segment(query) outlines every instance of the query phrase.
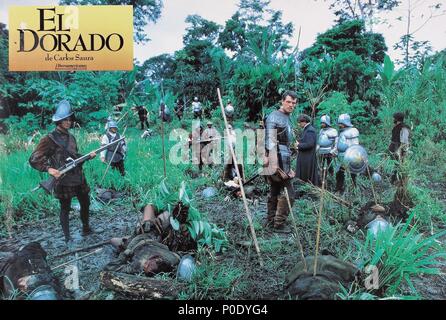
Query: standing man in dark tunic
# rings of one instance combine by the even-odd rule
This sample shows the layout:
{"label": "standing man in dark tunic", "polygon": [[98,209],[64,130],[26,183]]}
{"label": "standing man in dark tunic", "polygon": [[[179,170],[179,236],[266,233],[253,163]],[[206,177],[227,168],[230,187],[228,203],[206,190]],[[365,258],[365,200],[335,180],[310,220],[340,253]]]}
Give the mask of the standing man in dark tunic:
{"label": "standing man in dark tunic", "polygon": [[[32,167],[43,172],[47,172],[58,180],[54,190],[54,195],[60,202],[60,221],[67,245],[71,240],[69,228],[69,213],[71,206],[71,199],[76,196],[80,204],[80,216],[82,223],[82,235],[85,236],[93,232],[89,225],[89,209],[90,201],[89,194],[90,188],[83,173],[82,166],[78,166],[73,169],[62,176],[57,169],[61,167],[65,164],[66,159],[70,157],[75,159],[81,156],[78,152],[77,144],[73,135],[68,132],[71,127],[73,122],[73,112],[69,103],[67,100],[63,100],[58,104],[56,112],[52,118],[56,125],[56,129],[41,139],[35,150],[31,155],[29,162]],[[96,155],[93,151],[90,155],[90,159],[94,158]]]}
{"label": "standing man in dark tunic", "polygon": [[392,130],[391,142],[388,149],[393,159],[399,162],[397,168],[393,173],[391,180],[392,183],[395,183],[398,179],[399,170],[400,165],[404,160],[408,151],[409,147],[409,141],[410,129],[404,122],[404,113],[398,112],[393,114],[394,122],[394,126]]}
{"label": "standing man in dark tunic", "polygon": [[289,214],[289,209],[286,196],[280,192],[286,188],[292,205],[294,201],[294,190],[291,182],[295,173],[291,169],[291,150],[290,148],[293,136],[290,116],[294,109],[297,103],[297,96],[295,92],[291,91],[286,91],[282,96],[281,106],[279,110],[274,111],[266,118],[265,149],[264,166],[267,173],[267,179],[270,186],[270,195],[267,202],[267,227],[272,225],[275,232],[280,232],[287,233],[291,231],[290,227],[285,223]]}
{"label": "standing man in dark tunic", "polygon": [[139,118],[141,125],[141,130],[144,130],[144,123],[149,129],[149,124],[147,118],[148,120],[148,112],[146,108],[146,107],[141,105],[136,107]]}
{"label": "standing man in dark tunic", "polygon": [[178,120],[181,120],[182,117],[184,112],[184,106],[183,102],[179,99],[177,101],[176,99],[176,104],[174,110],[175,113],[178,118]]}
{"label": "standing man in dark tunic", "polygon": [[317,145],[317,136],[315,128],[311,124],[311,119],[308,115],[302,114],[298,117],[298,124],[303,130],[299,139],[296,143],[296,146],[298,150],[297,162],[296,171],[296,177],[300,180],[304,182],[310,183],[314,185],[319,185],[319,181],[317,165],[316,147]]}

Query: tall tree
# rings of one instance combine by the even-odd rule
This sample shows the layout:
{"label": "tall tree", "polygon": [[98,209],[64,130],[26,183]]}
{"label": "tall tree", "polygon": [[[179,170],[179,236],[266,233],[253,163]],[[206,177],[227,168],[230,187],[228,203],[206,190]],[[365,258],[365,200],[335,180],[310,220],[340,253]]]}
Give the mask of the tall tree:
{"label": "tall tree", "polygon": [[380,103],[379,94],[376,83],[377,71],[377,66],[383,63],[387,48],[382,35],[365,31],[364,20],[352,20],[341,23],[329,30],[317,36],[316,42],[309,48],[303,51],[300,56],[301,74],[301,86],[305,92],[320,92],[322,87],[327,92],[340,92],[345,94],[349,104],[357,101],[363,107],[365,112],[376,114]]}
{"label": "tall tree", "polygon": [[221,26],[216,23],[212,21],[207,20],[199,15],[190,15],[186,18],[185,22],[189,24],[186,29],[186,33],[183,37],[183,42],[185,46],[195,41],[208,41],[212,43],[215,43],[219,33]]}
{"label": "tall tree", "polygon": [[138,43],[142,43],[146,42],[150,40],[146,33],[144,29],[149,22],[156,22],[160,18],[161,14],[161,10],[163,6],[163,0],[130,0],[132,1],[124,0],[60,0],[60,5],[89,5],[87,4],[96,5],[133,5],[133,9],[134,29],[135,29],[134,34],[135,41]]}
{"label": "tall tree", "polygon": [[424,28],[431,20],[445,15],[446,11],[443,7],[443,4],[435,0],[400,0],[402,6],[406,14],[397,18],[397,20],[404,22],[406,26],[405,30],[405,34],[401,36],[400,41],[394,45],[394,49],[402,51],[403,57],[403,61],[399,60],[398,63],[403,63],[407,67],[411,65],[415,65],[419,62],[423,60],[425,56],[432,52],[432,48],[429,41],[419,41],[415,40],[415,34]]}
{"label": "tall tree", "polygon": [[335,13],[338,18],[338,22],[343,22],[349,20],[353,20],[360,19],[366,22],[366,27],[369,31],[373,31],[373,25],[379,21],[379,12],[389,11],[398,6],[401,0],[332,0],[329,8],[335,10]]}
{"label": "tall tree", "polygon": [[218,43],[225,49],[231,50],[234,54],[235,58],[243,57],[245,59],[255,61],[255,55],[249,47],[253,44],[257,46],[261,46],[263,41],[263,35],[267,33],[274,48],[284,54],[289,48],[289,39],[293,32],[293,27],[292,23],[283,23],[282,18],[282,12],[273,10],[268,7],[270,0],[241,0],[238,6],[239,10],[226,22],[225,27],[219,36]]}

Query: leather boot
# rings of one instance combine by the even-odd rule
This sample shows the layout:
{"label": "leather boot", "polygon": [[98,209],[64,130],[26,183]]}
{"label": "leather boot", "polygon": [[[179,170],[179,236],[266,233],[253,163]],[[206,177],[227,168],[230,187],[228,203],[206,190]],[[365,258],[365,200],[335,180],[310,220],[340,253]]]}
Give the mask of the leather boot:
{"label": "leather boot", "polygon": [[278,198],[277,196],[275,197],[269,197],[267,201],[267,211],[266,226],[273,225],[275,215],[276,215],[277,208],[278,202]]}
{"label": "leather boot", "polygon": [[83,225],[82,230],[82,236],[87,236],[95,232],[94,229],[93,229],[88,225]]}
{"label": "leather boot", "polygon": [[[276,214],[274,218],[274,231],[279,232],[287,233],[291,232],[291,229],[286,225],[286,221],[289,214],[289,207],[287,202],[287,198],[285,196],[281,196],[278,198],[278,202]],[[290,202],[292,201],[290,198]]]}

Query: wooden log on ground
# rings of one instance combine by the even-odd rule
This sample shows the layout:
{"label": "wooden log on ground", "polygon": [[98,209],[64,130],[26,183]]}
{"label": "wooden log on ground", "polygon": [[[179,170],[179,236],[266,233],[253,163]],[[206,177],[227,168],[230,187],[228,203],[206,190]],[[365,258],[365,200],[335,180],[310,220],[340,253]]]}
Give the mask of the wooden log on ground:
{"label": "wooden log on ground", "polygon": [[176,285],[173,280],[164,280],[151,278],[143,276],[139,276],[116,272],[104,271],[100,275],[100,281],[103,287],[112,290],[121,294],[135,298],[158,299],[176,299],[181,289],[181,285]]}

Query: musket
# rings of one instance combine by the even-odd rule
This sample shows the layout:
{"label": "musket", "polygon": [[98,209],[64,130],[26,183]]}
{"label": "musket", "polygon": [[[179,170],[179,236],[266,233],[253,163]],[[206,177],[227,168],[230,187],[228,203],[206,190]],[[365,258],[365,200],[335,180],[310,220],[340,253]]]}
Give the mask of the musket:
{"label": "musket", "polygon": [[119,142],[125,139],[125,137],[121,137],[121,138],[114,141],[95,150],[87,154],[76,159],[73,159],[70,157],[65,160],[68,162],[57,170],[61,173],[61,177],[57,179],[51,175],[47,180],[40,182],[38,186],[31,191],[35,191],[42,187],[47,193],[51,194],[55,187],[58,179],[61,179],[64,174],[72,170],[76,167],[85,162],[91,159],[89,154],[93,152],[98,153]]}
{"label": "musket", "polygon": [[[260,173],[257,173],[254,175],[249,179],[245,182],[242,184],[246,185],[250,183],[256,179],[260,176],[262,175],[261,171]],[[296,157],[297,159],[297,153],[296,153],[292,155],[290,161],[293,161]],[[231,191],[231,194],[235,194],[236,192],[240,190],[240,187],[237,187],[235,190]]]}

